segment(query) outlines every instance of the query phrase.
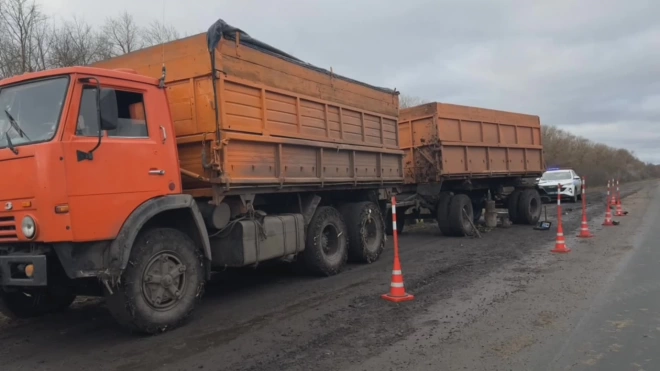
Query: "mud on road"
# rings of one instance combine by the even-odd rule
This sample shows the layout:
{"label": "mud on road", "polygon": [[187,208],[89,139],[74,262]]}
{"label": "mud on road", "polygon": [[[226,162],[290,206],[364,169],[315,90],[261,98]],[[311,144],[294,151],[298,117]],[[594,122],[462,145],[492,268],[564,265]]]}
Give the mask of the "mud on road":
{"label": "mud on road", "polygon": [[[219,273],[208,286],[203,303],[185,326],[154,337],[138,337],[126,334],[117,327],[100,299],[79,300],[68,312],[26,321],[10,322],[0,318],[0,362],[3,370],[88,370],[299,370],[388,369],[410,364],[410,357],[429,358],[427,344],[430,339],[452,342],[452,336],[485,315],[491,307],[515,292],[517,286],[546,274],[544,270],[517,263],[546,252],[554,239],[554,231],[535,231],[529,226],[498,228],[483,234],[481,239],[443,237],[434,223],[410,227],[400,236],[401,256],[406,290],[417,296],[414,301],[397,305],[383,301],[379,296],[389,290],[392,259],[391,239],[380,261],[367,265],[351,265],[340,275],[327,278],[314,278],[297,275],[288,265],[268,265]],[[600,191],[588,195],[592,232],[598,232],[604,213],[604,193]],[[576,234],[581,220],[580,204],[564,204],[564,227],[567,235]],[[506,266],[515,267],[507,281],[485,283],[481,279]],[[656,183],[640,182],[621,186],[622,196],[626,197]],[[555,204],[547,204],[548,219],[556,221]],[[399,349],[395,345],[405,339],[407,346]],[[407,354],[396,354],[403,348]]]}

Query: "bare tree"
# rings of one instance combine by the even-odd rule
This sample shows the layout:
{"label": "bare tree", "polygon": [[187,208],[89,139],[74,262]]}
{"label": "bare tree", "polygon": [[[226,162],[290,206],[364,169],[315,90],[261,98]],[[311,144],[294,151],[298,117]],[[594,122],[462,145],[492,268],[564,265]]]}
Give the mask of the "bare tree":
{"label": "bare tree", "polygon": [[52,36],[50,59],[51,65],[55,67],[63,67],[80,65],[82,66],[91,64],[105,57],[104,53],[105,49],[105,40],[98,35],[91,26],[82,20],[75,17],[69,21],[62,22],[60,26],[54,29]]}
{"label": "bare tree", "polygon": [[47,18],[41,11],[39,6],[32,0],[0,0],[0,75],[9,76],[45,69],[48,42]]}
{"label": "bare tree", "polygon": [[429,101],[421,98],[420,97],[412,96],[404,94],[399,95],[399,104],[400,108],[408,108],[424,104],[429,103]]}
{"label": "bare tree", "polygon": [[111,56],[116,56],[126,54],[139,49],[143,47],[143,43],[141,37],[141,32],[140,28],[135,21],[132,15],[125,11],[125,12],[115,18],[108,18],[103,28],[104,38],[109,43]]}
{"label": "bare tree", "polygon": [[171,25],[166,25],[157,21],[153,21],[147,28],[143,29],[142,38],[144,46],[151,46],[161,44],[175,40],[179,39],[180,35],[178,31]]}

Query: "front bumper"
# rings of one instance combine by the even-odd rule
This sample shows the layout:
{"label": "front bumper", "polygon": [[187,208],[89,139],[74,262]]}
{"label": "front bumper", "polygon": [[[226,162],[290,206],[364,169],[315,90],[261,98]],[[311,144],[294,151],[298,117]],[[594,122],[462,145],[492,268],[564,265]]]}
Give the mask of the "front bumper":
{"label": "front bumper", "polygon": [[[47,259],[46,255],[23,255],[17,254],[15,255],[8,255],[0,256],[0,283],[4,286],[47,286]],[[33,273],[31,277],[26,276],[24,267],[31,264],[33,267]]]}
{"label": "front bumper", "polygon": [[546,196],[551,198],[556,199],[558,194],[561,194],[561,198],[569,198],[573,197],[577,195],[573,185],[562,186],[558,193],[558,187],[555,185],[540,186],[539,187],[543,192]]}

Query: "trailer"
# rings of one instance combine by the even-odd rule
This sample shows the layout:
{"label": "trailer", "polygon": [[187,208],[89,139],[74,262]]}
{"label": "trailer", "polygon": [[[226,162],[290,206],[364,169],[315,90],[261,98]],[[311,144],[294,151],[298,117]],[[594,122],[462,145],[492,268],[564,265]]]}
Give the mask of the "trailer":
{"label": "trailer", "polygon": [[119,323],[130,330],[155,334],[176,327],[192,312],[212,271],[276,260],[294,262],[312,274],[324,276],[338,274],[349,260],[368,264],[380,258],[386,237],[383,214],[395,188],[403,183],[403,152],[399,147],[398,92],[356,81],[301,61],[219,20],[208,32],[96,63],[92,66],[59,69],[21,75],[0,82],[0,102],[8,106],[7,119],[26,133],[0,140],[0,172],[14,177],[0,185],[0,199],[5,206],[0,212],[0,311],[13,317],[29,317],[67,308],[78,294],[105,295],[110,312]]}
{"label": "trailer", "polygon": [[[401,147],[405,152],[404,165],[405,185],[397,196],[397,221],[404,221],[408,218],[422,218],[429,214],[436,220],[442,233],[449,236],[464,236],[471,233],[472,227],[469,217],[476,221],[481,217],[486,200],[493,200],[497,206],[507,209],[511,221],[515,224],[537,224],[541,213],[541,197],[535,181],[545,169],[539,116],[435,102],[400,110],[399,118],[399,135]],[[398,229],[403,229],[403,223],[399,222]],[[391,219],[391,211],[386,218]]]}

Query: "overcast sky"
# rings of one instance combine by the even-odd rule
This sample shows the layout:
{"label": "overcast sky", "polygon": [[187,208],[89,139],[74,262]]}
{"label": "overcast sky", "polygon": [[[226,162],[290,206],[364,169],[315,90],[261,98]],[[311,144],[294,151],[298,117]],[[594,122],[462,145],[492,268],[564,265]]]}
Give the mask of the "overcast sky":
{"label": "overcast sky", "polygon": [[375,85],[396,88],[403,93],[431,100],[541,115],[542,124],[558,126],[596,141],[633,150],[643,161],[660,162],[660,1],[630,0],[271,0],[118,0],[104,2],[102,7],[87,0],[39,0],[52,15],[66,18],[77,14],[93,24],[101,24],[105,18],[129,9],[139,22],[147,23],[156,18],[174,24],[182,33],[193,34],[204,32],[218,17],[257,38],[308,62],[327,68],[332,67],[337,73]]}

